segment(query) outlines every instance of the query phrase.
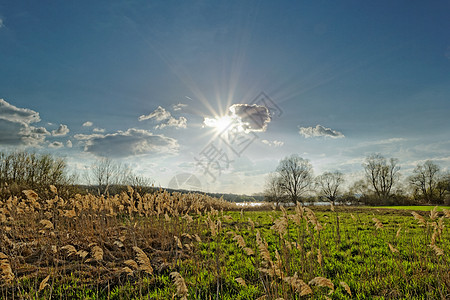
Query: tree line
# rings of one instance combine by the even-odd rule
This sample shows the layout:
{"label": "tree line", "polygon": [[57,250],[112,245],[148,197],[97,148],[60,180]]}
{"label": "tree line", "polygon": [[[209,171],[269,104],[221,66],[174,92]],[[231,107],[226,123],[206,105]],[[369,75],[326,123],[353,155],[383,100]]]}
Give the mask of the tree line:
{"label": "tree line", "polygon": [[[49,186],[53,185],[57,187],[59,195],[72,196],[77,193],[83,194],[87,192],[100,195],[103,194],[115,194],[125,189],[126,191],[126,186],[130,186],[137,190],[144,191],[149,191],[153,185],[153,180],[141,175],[136,174],[128,167],[112,160],[108,158],[97,159],[81,177],[77,174],[69,172],[69,168],[65,159],[47,154],[28,153],[23,151],[9,152],[0,152],[0,196],[18,196],[26,189],[32,189],[39,194],[44,195],[50,194]],[[82,180],[86,181],[85,185],[78,184]]]}
{"label": "tree line", "polygon": [[389,205],[428,204],[450,204],[450,173],[444,173],[438,165],[430,160],[417,164],[411,175],[405,181],[401,181],[400,167],[396,158],[386,158],[380,154],[372,154],[367,157],[362,165],[364,172],[364,177],[344,189],[345,180],[343,172],[338,171],[326,172],[314,178],[312,165],[308,160],[294,154],[281,160],[276,170],[267,177],[264,194],[267,201],[274,202],[278,205],[283,202],[302,203],[306,200],[311,201],[319,199],[328,201],[334,204],[338,201],[374,205]]}
{"label": "tree line", "polygon": [[[267,177],[264,193],[264,199],[278,204],[284,202],[296,203],[321,199],[332,203],[341,202],[361,203],[370,205],[445,204],[450,205],[450,173],[442,171],[438,165],[430,160],[417,164],[411,175],[402,182],[398,160],[394,158],[387,159],[380,154],[373,154],[367,157],[362,165],[365,177],[345,187],[345,176],[341,171],[325,172],[317,176],[313,176],[313,167],[309,161],[297,155],[293,154],[281,160],[276,170]],[[100,159],[91,164],[81,179],[79,175],[69,172],[65,159],[46,154],[27,153],[23,151],[9,152],[0,152],[0,196],[20,195],[24,189],[32,189],[41,194],[49,194],[49,186],[53,185],[57,187],[60,194],[71,195],[88,192],[95,194],[115,194],[124,190],[128,185],[141,192],[153,192],[154,181],[144,176],[136,174],[131,168],[107,158]],[[77,184],[82,180],[87,184],[83,186]]]}
{"label": "tree line", "polygon": [[70,186],[73,182],[74,178],[67,173],[67,165],[64,159],[60,158],[55,158],[49,154],[43,154],[39,155],[35,153],[19,152],[14,152],[10,153],[0,152],[0,188],[1,194],[17,195],[21,193],[23,189],[33,189],[40,192],[48,191],[49,185],[54,185],[62,190],[66,187]]}

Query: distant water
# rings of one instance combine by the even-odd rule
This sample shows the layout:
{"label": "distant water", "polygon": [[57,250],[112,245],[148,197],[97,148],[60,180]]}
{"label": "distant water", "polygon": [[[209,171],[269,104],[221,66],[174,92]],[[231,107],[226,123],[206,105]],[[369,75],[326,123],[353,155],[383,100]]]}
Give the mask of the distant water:
{"label": "distant water", "polygon": [[[242,206],[246,206],[255,207],[269,204],[271,202],[236,202],[237,205]],[[328,202],[305,202],[304,205],[309,206],[326,206],[331,204]],[[283,203],[283,205],[288,207],[291,206],[295,206],[294,203]]]}
{"label": "distant water", "polygon": [[235,203],[239,206],[246,206],[255,207],[263,205],[268,204],[268,202],[237,202]]}

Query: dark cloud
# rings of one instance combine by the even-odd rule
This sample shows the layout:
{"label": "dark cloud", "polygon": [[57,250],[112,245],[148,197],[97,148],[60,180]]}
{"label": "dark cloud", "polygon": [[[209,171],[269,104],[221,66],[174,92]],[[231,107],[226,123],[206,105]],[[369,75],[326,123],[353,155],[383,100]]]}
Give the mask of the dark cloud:
{"label": "dark cloud", "polygon": [[135,155],[150,154],[175,153],[178,151],[179,146],[177,140],[163,135],[155,135],[149,131],[131,128],[126,131],[119,131],[115,133],[103,135],[101,134],[83,135],[81,134],[75,135],[75,138],[85,143],[84,151],[91,153],[97,156],[106,157],[126,157]]}
{"label": "dark cloud", "polygon": [[318,124],[316,127],[300,127],[299,130],[299,134],[303,135],[305,138],[316,137],[324,137],[337,138],[341,138],[345,137],[341,132],[324,127],[323,126]]}
{"label": "dark cloud", "polygon": [[64,147],[64,144],[61,142],[56,141],[51,143],[47,146],[50,148],[54,148],[56,149]]}
{"label": "dark cloud", "polygon": [[15,106],[10,104],[3,99],[0,99],[0,119],[2,119],[17,123],[21,123],[28,124],[39,122],[40,118],[39,113],[34,111],[30,109],[23,108],[19,108]]}
{"label": "dark cloud", "polygon": [[11,104],[0,98],[0,144],[5,145],[10,145],[15,146],[20,145],[33,146],[38,147],[44,142],[46,137],[50,133],[43,127],[35,127],[30,124],[40,121],[39,113],[29,109],[19,108]]}
{"label": "dark cloud", "polygon": [[270,114],[269,110],[264,106],[253,104],[254,105],[246,104],[233,104],[229,109],[232,113],[232,114],[240,119],[243,129],[247,131],[257,131],[262,132],[266,130],[267,124],[271,121]]}
{"label": "dark cloud", "polygon": [[24,130],[25,126],[21,123],[17,123],[2,119],[0,119],[0,144],[5,145],[19,145],[24,143],[23,139],[23,135],[19,133]]}

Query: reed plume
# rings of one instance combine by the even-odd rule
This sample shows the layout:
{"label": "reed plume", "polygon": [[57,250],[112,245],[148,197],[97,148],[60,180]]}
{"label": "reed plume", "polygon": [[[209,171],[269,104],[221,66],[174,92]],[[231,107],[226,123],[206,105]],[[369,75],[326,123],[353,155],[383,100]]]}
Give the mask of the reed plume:
{"label": "reed plume", "polygon": [[177,289],[177,296],[182,297],[179,299],[186,300],[187,300],[188,292],[188,290],[184,280],[182,276],[177,272],[171,272],[170,275],[173,279],[174,282]]}

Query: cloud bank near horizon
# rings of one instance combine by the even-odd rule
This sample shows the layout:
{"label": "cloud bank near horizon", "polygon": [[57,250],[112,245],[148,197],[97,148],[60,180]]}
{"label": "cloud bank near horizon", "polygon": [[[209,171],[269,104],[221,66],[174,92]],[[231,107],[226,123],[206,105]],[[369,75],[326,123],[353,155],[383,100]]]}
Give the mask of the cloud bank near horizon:
{"label": "cloud bank near horizon", "polygon": [[100,157],[109,157],[122,158],[132,156],[150,154],[162,154],[166,153],[171,154],[177,154],[179,147],[178,140],[162,135],[156,135],[146,130],[131,128],[126,131],[119,131],[109,134],[91,134],[87,135],[83,134],[78,134],[73,137],[84,144],[84,151]]}

